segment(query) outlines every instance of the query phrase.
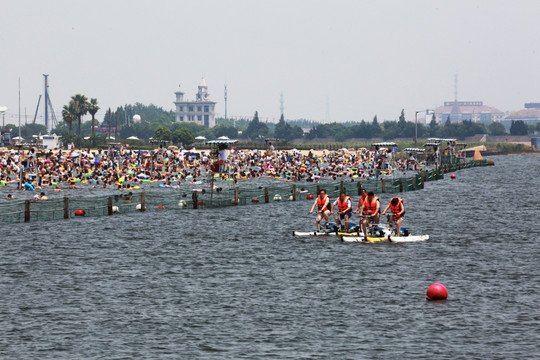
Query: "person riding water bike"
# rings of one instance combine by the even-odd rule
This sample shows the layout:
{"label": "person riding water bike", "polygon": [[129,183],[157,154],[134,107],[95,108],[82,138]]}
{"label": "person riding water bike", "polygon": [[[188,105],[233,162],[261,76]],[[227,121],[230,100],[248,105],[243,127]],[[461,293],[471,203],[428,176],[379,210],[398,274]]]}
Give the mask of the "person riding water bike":
{"label": "person riding water bike", "polygon": [[379,224],[379,220],[380,204],[378,197],[375,197],[373,192],[369,192],[367,195],[367,198],[361,208],[360,212],[360,216],[363,216],[362,221],[362,230],[365,238],[367,236],[367,224],[372,221],[376,224]]}
{"label": "person riding water bike", "polygon": [[356,214],[361,208],[364,204],[365,200],[366,200],[368,195],[367,196],[367,191],[364,189],[362,189],[361,192],[361,196],[358,203],[357,208],[352,212]]}
{"label": "person riding water bike", "polygon": [[312,214],[317,205],[318,209],[316,220],[317,231],[320,231],[321,229],[320,223],[323,218],[327,227],[329,219],[330,211],[330,199],[325,190],[321,189],[309,213]]}
{"label": "person riding water bike", "polygon": [[349,220],[352,215],[352,203],[351,198],[346,195],[345,192],[341,192],[339,198],[332,204],[331,211],[333,215],[335,206],[339,207],[338,208],[338,214],[335,219],[336,223],[340,223],[343,218],[345,221],[345,231],[348,232],[349,230]]}
{"label": "person riding water bike", "polygon": [[389,215],[388,220],[390,226],[392,226],[395,220],[396,226],[396,234],[398,238],[400,235],[401,225],[404,219],[405,212],[404,203],[403,199],[397,197],[393,197],[387,207],[382,211],[383,216],[390,207],[392,215]]}

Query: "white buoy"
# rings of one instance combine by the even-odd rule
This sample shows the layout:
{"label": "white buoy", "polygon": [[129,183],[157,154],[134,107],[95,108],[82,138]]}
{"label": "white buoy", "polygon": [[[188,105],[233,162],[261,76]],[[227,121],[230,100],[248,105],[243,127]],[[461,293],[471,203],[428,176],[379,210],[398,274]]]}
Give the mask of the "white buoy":
{"label": "white buoy", "polygon": [[137,204],[136,206],[136,210],[137,210],[141,211],[142,209],[142,204]]}
{"label": "white buoy", "polygon": [[119,207],[117,206],[112,206],[112,212],[115,213],[119,213],[120,211],[119,212]]}
{"label": "white buoy", "polygon": [[290,195],[289,197],[289,201],[293,201],[293,195]]}
{"label": "white buoy", "polygon": [[185,200],[180,200],[178,204],[179,207],[182,208],[187,207],[187,201]]}
{"label": "white buoy", "polygon": [[274,194],[273,200],[276,201],[281,201],[282,199],[281,195],[277,194],[275,196]]}

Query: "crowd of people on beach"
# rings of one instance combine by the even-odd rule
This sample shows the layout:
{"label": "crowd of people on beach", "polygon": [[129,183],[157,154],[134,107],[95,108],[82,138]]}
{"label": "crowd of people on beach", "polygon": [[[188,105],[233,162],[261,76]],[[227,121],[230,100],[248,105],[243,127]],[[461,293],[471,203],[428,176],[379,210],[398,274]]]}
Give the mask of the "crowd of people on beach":
{"label": "crowd of people on beach", "polygon": [[343,177],[365,179],[371,179],[396,171],[404,171],[417,163],[414,157],[396,160],[394,156],[395,150],[391,148],[359,149],[320,152],[291,150],[274,151],[273,147],[266,150],[239,150],[222,144],[215,150],[199,152],[195,150],[180,150],[175,147],[161,147],[152,151],[139,151],[120,146],[106,149],[60,150],[10,150],[0,151],[0,187],[16,186],[18,190],[37,191],[48,188],[60,193],[63,189],[94,188],[112,188],[120,190],[132,190],[145,186],[156,186],[168,188],[177,188],[184,184],[198,185],[212,176],[215,187],[218,180],[231,180],[236,185],[240,181],[265,177],[287,181],[319,182],[323,178],[335,180]]}

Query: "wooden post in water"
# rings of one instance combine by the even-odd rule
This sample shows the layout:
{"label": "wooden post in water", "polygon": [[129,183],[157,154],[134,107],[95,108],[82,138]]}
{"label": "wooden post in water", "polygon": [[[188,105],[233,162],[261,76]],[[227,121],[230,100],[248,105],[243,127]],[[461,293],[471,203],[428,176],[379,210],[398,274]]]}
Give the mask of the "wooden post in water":
{"label": "wooden post in water", "polygon": [[357,184],[357,189],[358,195],[361,195],[362,191],[362,182],[359,181]]}
{"label": "wooden post in water", "polygon": [[403,192],[403,183],[402,178],[399,178],[399,192]]}
{"label": "wooden post in water", "polygon": [[296,184],[293,184],[292,187],[292,195],[293,201],[296,201]]}
{"label": "wooden post in water", "polygon": [[317,196],[320,192],[320,188],[321,190],[320,185],[317,185],[316,190],[317,192]]}
{"label": "wooden post in water", "polygon": [[64,219],[69,219],[69,200],[68,196],[64,196]]}
{"label": "wooden post in water", "polygon": [[412,181],[412,190],[415,191],[416,189],[416,176],[413,176]]}
{"label": "wooden post in water", "polygon": [[25,211],[24,222],[30,222],[30,200],[26,200],[25,203]]}
{"label": "wooden post in water", "polygon": [[197,192],[193,192],[192,195],[193,205],[193,209],[197,209],[198,207],[198,194]]}
{"label": "wooden post in water", "polygon": [[143,212],[147,209],[146,208],[145,193],[144,191],[141,195],[141,210],[139,211]]}
{"label": "wooden post in water", "polygon": [[344,192],[344,183],[343,179],[340,183],[340,193],[343,192]]}
{"label": "wooden post in water", "polygon": [[385,179],[383,178],[381,179],[382,191],[381,189],[382,193],[384,193],[386,192],[385,185]]}
{"label": "wooden post in water", "polygon": [[108,197],[108,205],[107,203],[108,214],[110,217],[113,213],[112,204],[113,204],[112,197]]}
{"label": "wooden post in water", "polygon": [[240,188],[236,187],[234,193],[234,203],[237,207],[239,204],[239,189]]}
{"label": "wooden post in water", "polygon": [[422,172],[421,175],[421,183],[420,185],[421,189],[424,189],[424,184],[426,180],[426,176],[425,172]]}
{"label": "wooden post in water", "polygon": [[268,188],[264,188],[264,193],[265,203],[269,203],[269,193]]}

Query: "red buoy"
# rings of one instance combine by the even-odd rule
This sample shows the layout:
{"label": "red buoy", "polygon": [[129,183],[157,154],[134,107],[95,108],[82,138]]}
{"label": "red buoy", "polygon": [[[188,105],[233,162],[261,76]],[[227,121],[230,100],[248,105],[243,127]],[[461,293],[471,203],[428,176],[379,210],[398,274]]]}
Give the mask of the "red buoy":
{"label": "red buoy", "polygon": [[258,197],[254,197],[250,200],[253,202],[259,202],[259,201]]}
{"label": "red buoy", "polygon": [[314,198],[313,194],[307,194],[306,198],[309,199],[314,199]]}
{"label": "red buoy", "polygon": [[206,205],[204,201],[199,201],[197,204],[200,206],[205,206]]}
{"label": "red buoy", "polygon": [[165,209],[165,207],[161,205],[157,207],[159,208],[157,209],[163,210],[161,209]]}
{"label": "red buoy", "polygon": [[455,179],[456,177],[456,175],[455,174],[451,174],[450,177],[451,179]]}
{"label": "red buoy", "polygon": [[445,286],[439,283],[434,283],[429,286],[427,290],[426,295],[427,300],[443,300],[447,298],[448,294],[448,292]]}
{"label": "red buoy", "polygon": [[85,211],[82,209],[77,209],[74,214],[76,215],[74,216],[85,216]]}

